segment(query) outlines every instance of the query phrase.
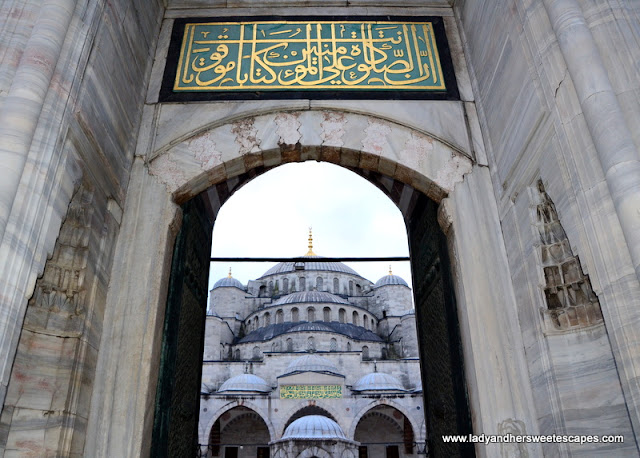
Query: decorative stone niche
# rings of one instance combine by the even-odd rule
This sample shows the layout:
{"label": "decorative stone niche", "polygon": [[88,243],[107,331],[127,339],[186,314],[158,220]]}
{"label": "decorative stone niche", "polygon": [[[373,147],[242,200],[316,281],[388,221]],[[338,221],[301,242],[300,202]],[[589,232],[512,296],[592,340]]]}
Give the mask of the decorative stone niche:
{"label": "decorative stone niche", "polygon": [[538,181],[537,186],[536,223],[540,240],[541,260],[545,283],[543,288],[546,303],[546,307],[542,312],[547,331],[571,331],[601,324],[603,320],[599,301],[593,290],[588,276],[583,273],[580,262],[579,257],[573,253],[568,239],[557,214],[554,204],[546,192],[542,181]]}

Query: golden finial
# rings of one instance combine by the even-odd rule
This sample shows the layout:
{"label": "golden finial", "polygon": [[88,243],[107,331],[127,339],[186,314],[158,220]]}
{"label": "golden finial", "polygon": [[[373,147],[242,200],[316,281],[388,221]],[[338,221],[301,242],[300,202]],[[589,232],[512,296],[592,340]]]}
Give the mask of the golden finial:
{"label": "golden finial", "polygon": [[228,278],[232,278],[232,271],[230,266],[229,269]]}
{"label": "golden finial", "polygon": [[313,244],[312,229],[313,228],[309,227],[308,247],[308,251],[305,256],[316,256],[312,249],[313,248]]}
{"label": "golden finial", "polygon": [[389,265],[389,275],[393,275],[392,272],[392,267],[393,266]]}

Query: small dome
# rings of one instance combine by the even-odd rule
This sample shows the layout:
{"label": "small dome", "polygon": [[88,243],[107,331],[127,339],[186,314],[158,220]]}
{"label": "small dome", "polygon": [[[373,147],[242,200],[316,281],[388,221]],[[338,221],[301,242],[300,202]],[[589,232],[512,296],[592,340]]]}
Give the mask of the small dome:
{"label": "small dome", "polygon": [[377,288],[382,286],[397,285],[401,285],[407,287],[409,286],[404,279],[397,275],[389,274],[381,278],[375,283],[374,288]]}
{"label": "small dome", "polygon": [[336,422],[329,418],[321,415],[306,415],[292,422],[285,430],[282,440],[307,440],[311,439],[322,440],[327,440],[338,439],[347,440],[346,436],[341,428]]}
{"label": "small dome", "polygon": [[327,292],[313,291],[303,291],[297,292],[282,297],[271,305],[281,305],[297,303],[333,303],[349,305],[348,301],[336,295]]}
{"label": "small dome", "polygon": [[234,278],[229,276],[230,277],[225,277],[217,281],[214,285],[212,289],[214,289],[222,287],[234,287],[240,289],[244,291],[245,289],[244,285],[238,280]]}
{"label": "small dome", "polygon": [[330,373],[330,374],[342,376],[335,365],[327,358],[314,354],[310,354],[294,359],[289,365],[282,376],[303,372],[309,372]]}
{"label": "small dome", "polygon": [[406,391],[400,381],[392,375],[378,372],[374,372],[366,375],[361,378],[353,385],[352,390],[357,391]]}
{"label": "small dome", "polygon": [[225,381],[218,390],[219,393],[228,392],[256,392],[267,393],[271,391],[271,388],[264,379],[252,374],[244,374],[235,376]]}

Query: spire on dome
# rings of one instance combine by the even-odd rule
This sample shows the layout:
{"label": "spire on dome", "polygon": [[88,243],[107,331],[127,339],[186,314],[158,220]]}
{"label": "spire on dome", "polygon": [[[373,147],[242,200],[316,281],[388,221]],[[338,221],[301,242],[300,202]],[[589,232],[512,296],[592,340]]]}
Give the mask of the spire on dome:
{"label": "spire on dome", "polygon": [[313,251],[313,244],[312,229],[310,226],[309,228],[308,247],[308,251],[305,256],[317,256]]}
{"label": "spire on dome", "polygon": [[233,278],[232,275],[232,270],[230,266],[229,269],[228,278]]}
{"label": "spire on dome", "polygon": [[388,275],[393,275],[392,271],[392,267],[393,266],[389,265],[389,271]]}

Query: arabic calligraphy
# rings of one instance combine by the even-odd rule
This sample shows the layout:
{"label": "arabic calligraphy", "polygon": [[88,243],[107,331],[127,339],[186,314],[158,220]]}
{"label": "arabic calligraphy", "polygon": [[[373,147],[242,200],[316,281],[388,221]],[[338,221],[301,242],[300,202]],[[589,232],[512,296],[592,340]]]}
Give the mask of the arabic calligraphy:
{"label": "arabic calligraphy", "polygon": [[342,394],[341,385],[284,385],[280,387],[280,399],[312,399],[335,398],[341,398]]}
{"label": "arabic calligraphy", "polygon": [[428,22],[405,23],[387,22],[368,22],[287,21],[279,22],[186,23],[174,87],[174,91],[281,90],[286,89],[391,89],[445,91],[445,85],[432,23]]}

